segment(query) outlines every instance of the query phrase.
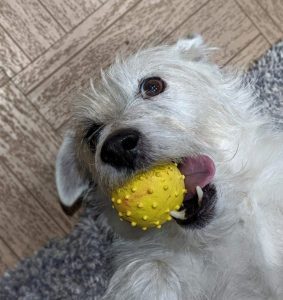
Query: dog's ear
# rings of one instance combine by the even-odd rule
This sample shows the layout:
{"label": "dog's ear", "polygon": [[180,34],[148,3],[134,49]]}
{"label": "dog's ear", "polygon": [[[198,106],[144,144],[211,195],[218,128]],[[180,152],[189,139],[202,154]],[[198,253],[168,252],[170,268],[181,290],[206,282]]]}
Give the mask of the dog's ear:
{"label": "dog's ear", "polygon": [[74,205],[75,202],[81,198],[84,193],[88,190],[89,186],[89,181],[81,176],[78,167],[78,162],[75,153],[74,138],[74,134],[71,132],[67,132],[65,136],[57,157],[56,164],[56,183],[58,192],[62,205],[66,207],[70,207]]}
{"label": "dog's ear", "polygon": [[190,60],[198,61],[202,60],[206,60],[209,50],[212,50],[212,48],[208,48],[205,44],[203,38],[199,35],[193,34],[184,39],[180,39],[175,45],[175,49],[184,57]]}

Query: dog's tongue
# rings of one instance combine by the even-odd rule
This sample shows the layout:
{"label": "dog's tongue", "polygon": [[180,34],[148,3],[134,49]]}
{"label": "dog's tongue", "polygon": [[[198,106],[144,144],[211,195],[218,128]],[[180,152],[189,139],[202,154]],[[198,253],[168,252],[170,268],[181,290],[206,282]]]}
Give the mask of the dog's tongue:
{"label": "dog's tongue", "polygon": [[200,155],[196,157],[188,157],[184,159],[183,163],[179,165],[179,169],[182,174],[185,175],[185,184],[187,191],[188,189],[188,194],[195,194],[196,186],[204,187],[211,182],[214,176],[215,172],[215,167],[214,163],[208,156],[204,155]]}

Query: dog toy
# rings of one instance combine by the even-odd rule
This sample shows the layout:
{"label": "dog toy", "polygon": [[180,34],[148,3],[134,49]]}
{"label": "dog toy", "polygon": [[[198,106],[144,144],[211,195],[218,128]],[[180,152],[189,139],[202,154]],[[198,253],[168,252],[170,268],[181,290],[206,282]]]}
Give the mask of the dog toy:
{"label": "dog toy", "polygon": [[167,221],[173,220],[170,214],[170,211],[179,210],[184,198],[186,192],[184,181],[184,175],[182,175],[177,167],[177,164],[171,163],[170,164],[158,166],[146,171],[137,174],[122,186],[113,191],[112,196],[113,208],[117,209],[121,221],[126,220],[134,227],[139,227],[145,230],[152,227],[161,228],[161,225]]}

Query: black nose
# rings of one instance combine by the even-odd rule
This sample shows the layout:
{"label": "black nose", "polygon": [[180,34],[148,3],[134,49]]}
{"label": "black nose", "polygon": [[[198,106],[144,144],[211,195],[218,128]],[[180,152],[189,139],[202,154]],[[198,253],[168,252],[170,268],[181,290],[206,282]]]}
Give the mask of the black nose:
{"label": "black nose", "polygon": [[132,129],[121,129],[109,135],[105,141],[102,147],[101,152],[101,157],[102,161],[113,166],[118,169],[121,168],[130,168],[134,169],[135,167],[137,157],[138,153],[138,149],[140,137],[140,133],[136,130]]}

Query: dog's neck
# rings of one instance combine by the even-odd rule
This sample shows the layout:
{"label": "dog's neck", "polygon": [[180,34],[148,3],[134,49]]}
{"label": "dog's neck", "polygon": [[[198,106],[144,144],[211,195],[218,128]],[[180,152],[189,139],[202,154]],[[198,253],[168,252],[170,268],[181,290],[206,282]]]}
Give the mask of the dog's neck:
{"label": "dog's neck", "polygon": [[[272,125],[268,122],[266,120],[264,116],[256,115],[251,112],[252,118],[248,118],[232,123],[233,119],[228,124],[224,119],[222,127],[224,132],[219,131],[219,135],[214,139],[216,141],[212,147],[212,156],[215,160],[217,171],[216,177],[221,176],[222,182],[226,175],[227,180],[233,180],[234,177],[241,178],[248,186],[249,178],[252,177],[261,172],[267,159],[272,159],[269,154],[274,152],[274,143],[269,142],[271,138],[274,139],[274,135],[272,133]],[[257,150],[260,149],[261,156],[259,157]]]}

